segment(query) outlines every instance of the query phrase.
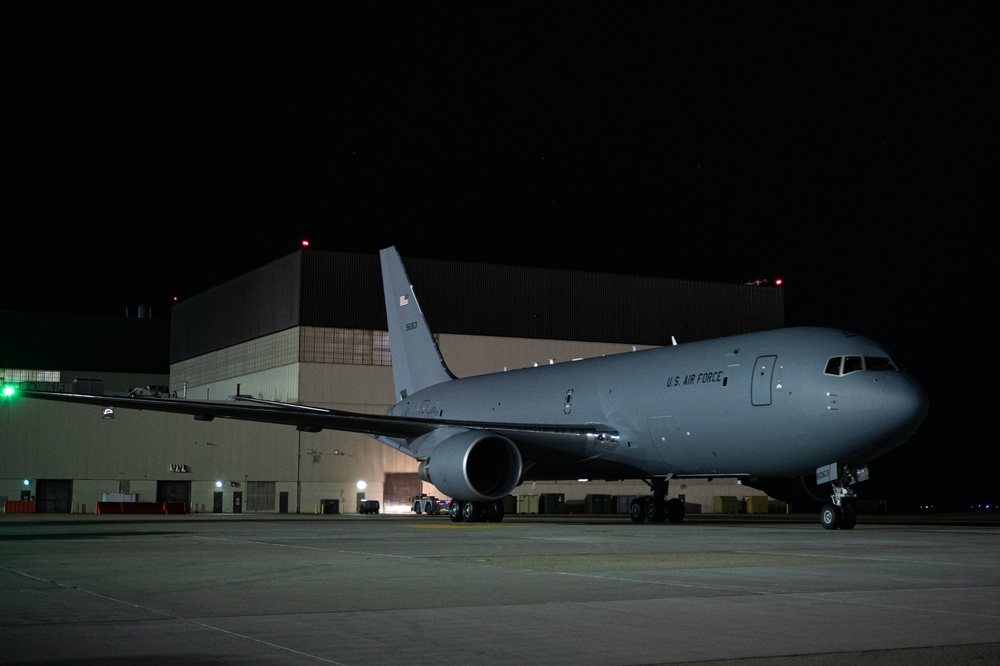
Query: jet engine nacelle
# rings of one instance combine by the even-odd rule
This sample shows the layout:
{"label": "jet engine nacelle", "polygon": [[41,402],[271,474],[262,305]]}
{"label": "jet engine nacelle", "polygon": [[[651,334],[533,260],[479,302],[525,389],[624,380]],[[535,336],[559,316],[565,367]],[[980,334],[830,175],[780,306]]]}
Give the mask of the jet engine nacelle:
{"label": "jet engine nacelle", "polygon": [[522,461],[518,448],[508,439],[490,432],[465,430],[448,437],[434,447],[427,460],[420,463],[418,474],[421,479],[432,484],[443,493],[455,499],[478,501],[492,501],[510,494],[520,481],[522,473]]}

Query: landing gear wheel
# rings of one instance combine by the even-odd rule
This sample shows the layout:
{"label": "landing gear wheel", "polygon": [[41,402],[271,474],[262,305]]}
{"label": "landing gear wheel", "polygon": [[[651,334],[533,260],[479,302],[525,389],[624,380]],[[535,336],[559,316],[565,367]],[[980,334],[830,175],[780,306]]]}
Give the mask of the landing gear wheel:
{"label": "landing gear wheel", "polygon": [[501,522],[504,517],[504,506],[502,500],[495,500],[490,502],[487,509],[487,518],[488,522]]}
{"label": "landing gear wheel", "polygon": [[464,501],[462,509],[462,516],[465,522],[483,522],[486,518],[486,506],[483,502],[473,501]]}
{"label": "landing gear wheel", "polygon": [[824,505],[820,513],[820,519],[822,526],[826,529],[830,530],[839,529],[842,516],[841,508],[831,503]]}
{"label": "landing gear wheel", "polygon": [[664,510],[664,504],[662,500],[658,498],[648,498],[646,504],[645,511],[647,520],[656,523],[660,523],[666,520],[666,514]]}
{"label": "landing gear wheel", "polygon": [[643,498],[636,497],[631,500],[630,505],[630,517],[632,522],[639,523],[643,522],[646,518],[645,509],[645,502]]}
{"label": "landing gear wheel", "polygon": [[453,500],[450,505],[448,511],[451,522],[462,522],[463,518],[463,513],[462,509],[463,503],[457,500]]}
{"label": "landing gear wheel", "polygon": [[678,523],[682,521],[686,513],[686,509],[683,501],[678,498],[672,498],[666,502],[665,512],[666,520],[672,523]]}
{"label": "landing gear wheel", "polygon": [[841,506],[840,530],[849,530],[855,527],[857,520],[857,516],[855,508],[850,504],[846,503]]}

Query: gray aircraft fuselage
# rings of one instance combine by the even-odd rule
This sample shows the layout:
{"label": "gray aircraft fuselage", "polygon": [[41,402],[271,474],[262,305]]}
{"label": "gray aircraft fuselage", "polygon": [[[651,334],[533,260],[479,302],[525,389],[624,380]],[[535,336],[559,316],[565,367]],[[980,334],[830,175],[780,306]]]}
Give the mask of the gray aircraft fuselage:
{"label": "gray aircraft fuselage", "polygon": [[[907,373],[884,368],[890,354],[871,339],[830,328],[788,328],[453,380],[418,391],[388,411],[391,415],[451,421],[559,425],[593,424],[618,433],[616,439],[568,439],[561,445],[548,438],[548,447],[561,446],[566,456],[528,461],[523,479],[732,476],[779,477],[813,474],[818,465],[834,461],[847,465],[865,463],[907,440],[922,422],[928,408],[925,392]],[[872,367],[834,376],[825,372],[831,357],[869,358]]]}

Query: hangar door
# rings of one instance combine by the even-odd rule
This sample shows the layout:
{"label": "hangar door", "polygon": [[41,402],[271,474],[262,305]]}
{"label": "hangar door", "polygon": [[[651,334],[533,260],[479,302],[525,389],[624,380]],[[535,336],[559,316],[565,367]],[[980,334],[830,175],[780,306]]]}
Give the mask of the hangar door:
{"label": "hangar door", "polygon": [[751,393],[752,404],[756,406],[765,406],[771,404],[771,383],[776,356],[771,355],[769,356],[762,356],[757,359],[752,380]]}
{"label": "hangar door", "polygon": [[416,473],[387,473],[385,476],[383,498],[384,507],[394,504],[409,507],[413,496],[420,494],[422,486],[422,482]]}
{"label": "hangar door", "polygon": [[179,481],[157,480],[156,499],[157,502],[177,503],[182,503],[186,505],[190,505],[191,499],[191,481]]}
{"label": "hangar door", "polygon": [[37,483],[36,504],[36,513],[71,513],[72,505],[72,492],[73,480],[38,479]]}

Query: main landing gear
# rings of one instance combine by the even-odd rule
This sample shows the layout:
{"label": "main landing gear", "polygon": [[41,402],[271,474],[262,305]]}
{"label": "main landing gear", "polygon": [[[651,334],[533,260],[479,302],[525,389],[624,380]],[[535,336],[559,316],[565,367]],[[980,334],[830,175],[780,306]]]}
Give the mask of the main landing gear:
{"label": "main landing gear", "polygon": [[855,502],[856,494],[851,485],[869,479],[868,466],[842,468],[836,463],[817,469],[817,482],[826,481],[832,482],[831,501],[823,506],[820,513],[820,521],[823,528],[831,530],[838,529],[849,530],[855,527],[857,520]]}
{"label": "main landing gear", "polygon": [[504,508],[502,500],[496,500],[484,502],[478,501],[458,500],[452,499],[448,512],[451,522],[502,522],[504,515]]}
{"label": "main landing gear", "polygon": [[648,497],[635,497],[630,504],[630,517],[632,521],[638,523],[647,520],[654,523],[661,523],[665,521],[676,523],[681,522],[686,514],[685,506],[682,500],[678,498],[666,499],[668,480],[664,478],[655,478],[646,482],[650,487],[653,493]]}

